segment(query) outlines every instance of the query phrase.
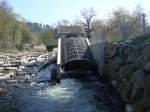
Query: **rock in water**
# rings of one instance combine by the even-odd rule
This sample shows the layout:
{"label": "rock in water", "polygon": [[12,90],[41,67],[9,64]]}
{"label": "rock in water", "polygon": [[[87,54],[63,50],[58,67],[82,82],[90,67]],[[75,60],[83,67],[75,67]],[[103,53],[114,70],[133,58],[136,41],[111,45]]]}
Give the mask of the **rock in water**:
{"label": "rock in water", "polygon": [[14,79],[10,79],[12,80],[5,80],[9,83],[17,83],[18,81]]}
{"label": "rock in water", "polygon": [[0,95],[7,94],[8,92],[8,90],[4,88],[0,88]]}

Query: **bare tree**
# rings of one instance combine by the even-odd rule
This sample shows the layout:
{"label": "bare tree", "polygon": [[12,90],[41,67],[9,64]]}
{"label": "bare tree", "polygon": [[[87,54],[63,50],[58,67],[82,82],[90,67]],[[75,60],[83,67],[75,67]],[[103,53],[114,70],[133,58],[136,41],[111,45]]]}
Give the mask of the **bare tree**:
{"label": "bare tree", "polygon": [[85,9],[81,10],[81,13],[82,19],[79,19],[80,22],[85,29],[86,33],[87,33],[87,37],[90,38],[90,34],[93,28],[92,29],[91,23],[92,25],[92,20],[96,15],[96,11],[92,8],[87,8],[89,9]]}

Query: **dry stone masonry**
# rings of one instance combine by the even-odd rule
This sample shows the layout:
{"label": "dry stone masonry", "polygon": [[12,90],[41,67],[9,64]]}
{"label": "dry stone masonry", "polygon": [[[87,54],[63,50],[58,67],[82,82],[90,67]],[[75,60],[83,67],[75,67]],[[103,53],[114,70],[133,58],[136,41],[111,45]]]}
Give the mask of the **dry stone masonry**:
{"label": "dry stone masonry", "polygon": [[120,92],[127,103],[131,103],[134,104],[134,108],[138,110],[138,111],[135,112],[142,112],[139,110],[143,110],[145,108],[150,108],[150,82],[150,44],[140,45],[127,42],[125,43],[114,43],[108,42],[105,47],[104,60],[103,74],[109,77],[109,78],[111,82]]}

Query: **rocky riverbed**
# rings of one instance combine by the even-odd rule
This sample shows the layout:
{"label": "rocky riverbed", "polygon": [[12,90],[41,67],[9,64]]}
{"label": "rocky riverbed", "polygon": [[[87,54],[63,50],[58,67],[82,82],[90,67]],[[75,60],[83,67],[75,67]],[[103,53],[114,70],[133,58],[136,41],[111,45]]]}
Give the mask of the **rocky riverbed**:
{"label": "rocky riverbed", "polygon": [[[24,54],[14,54],[14,56],[10,54],[4,55],[3,53],[3,59],[1,63],[5,61],[6,62],[0,65],[13,65],[10,69],[5,66],[0,66],[4,69],[1,70],[0,81],[0,112],[78,112],[124,112],[124,104],[120,98],[117,92],[109,85],[105,83],[93,74],[81,75],[81,78],[68,78],[62,79],[60,84],[56,85],[52,85],[49,81],[51,76],[50,70],[52,65],[48,64],[55,55],[52,53],[26,53]],[[16,67],[16,69],[13,68]]]}
{"label": "rocky riverbed", "polygon": [[[30,82],[34,80],[38,82],[46,80],[50,80],[50,73],[49,68],[45,70],[43,68],[41,71],[41,68],[45,65],[50,62],[50,60],[56,56],[55,53],[49,52],[42,53],[36,52],[32,52],[34,53],[28,53],[10,54],[6,54],[0,53],[0,84],[1,86],[5,84],[6,83],[12,83],[16,84],[16,86],[20,87],[19,85],[23,83]],[[1,87],[0,90],[0,94],[7,93],[8,91],[8,90]],[[31,85],[33,85],[36,83],[32,82]],[[41,75],[44,75],[44,77],[41,77]]]}

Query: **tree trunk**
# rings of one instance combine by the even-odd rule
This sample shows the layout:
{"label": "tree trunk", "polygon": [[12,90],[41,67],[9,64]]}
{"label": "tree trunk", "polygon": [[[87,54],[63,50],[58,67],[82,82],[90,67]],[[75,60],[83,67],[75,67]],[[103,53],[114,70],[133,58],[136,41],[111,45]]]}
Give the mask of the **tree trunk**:
{"label": "tree trunk", "polygon": [[89,40],[90,36],[90,26],[88,22],[87,24],[87,37]]}

